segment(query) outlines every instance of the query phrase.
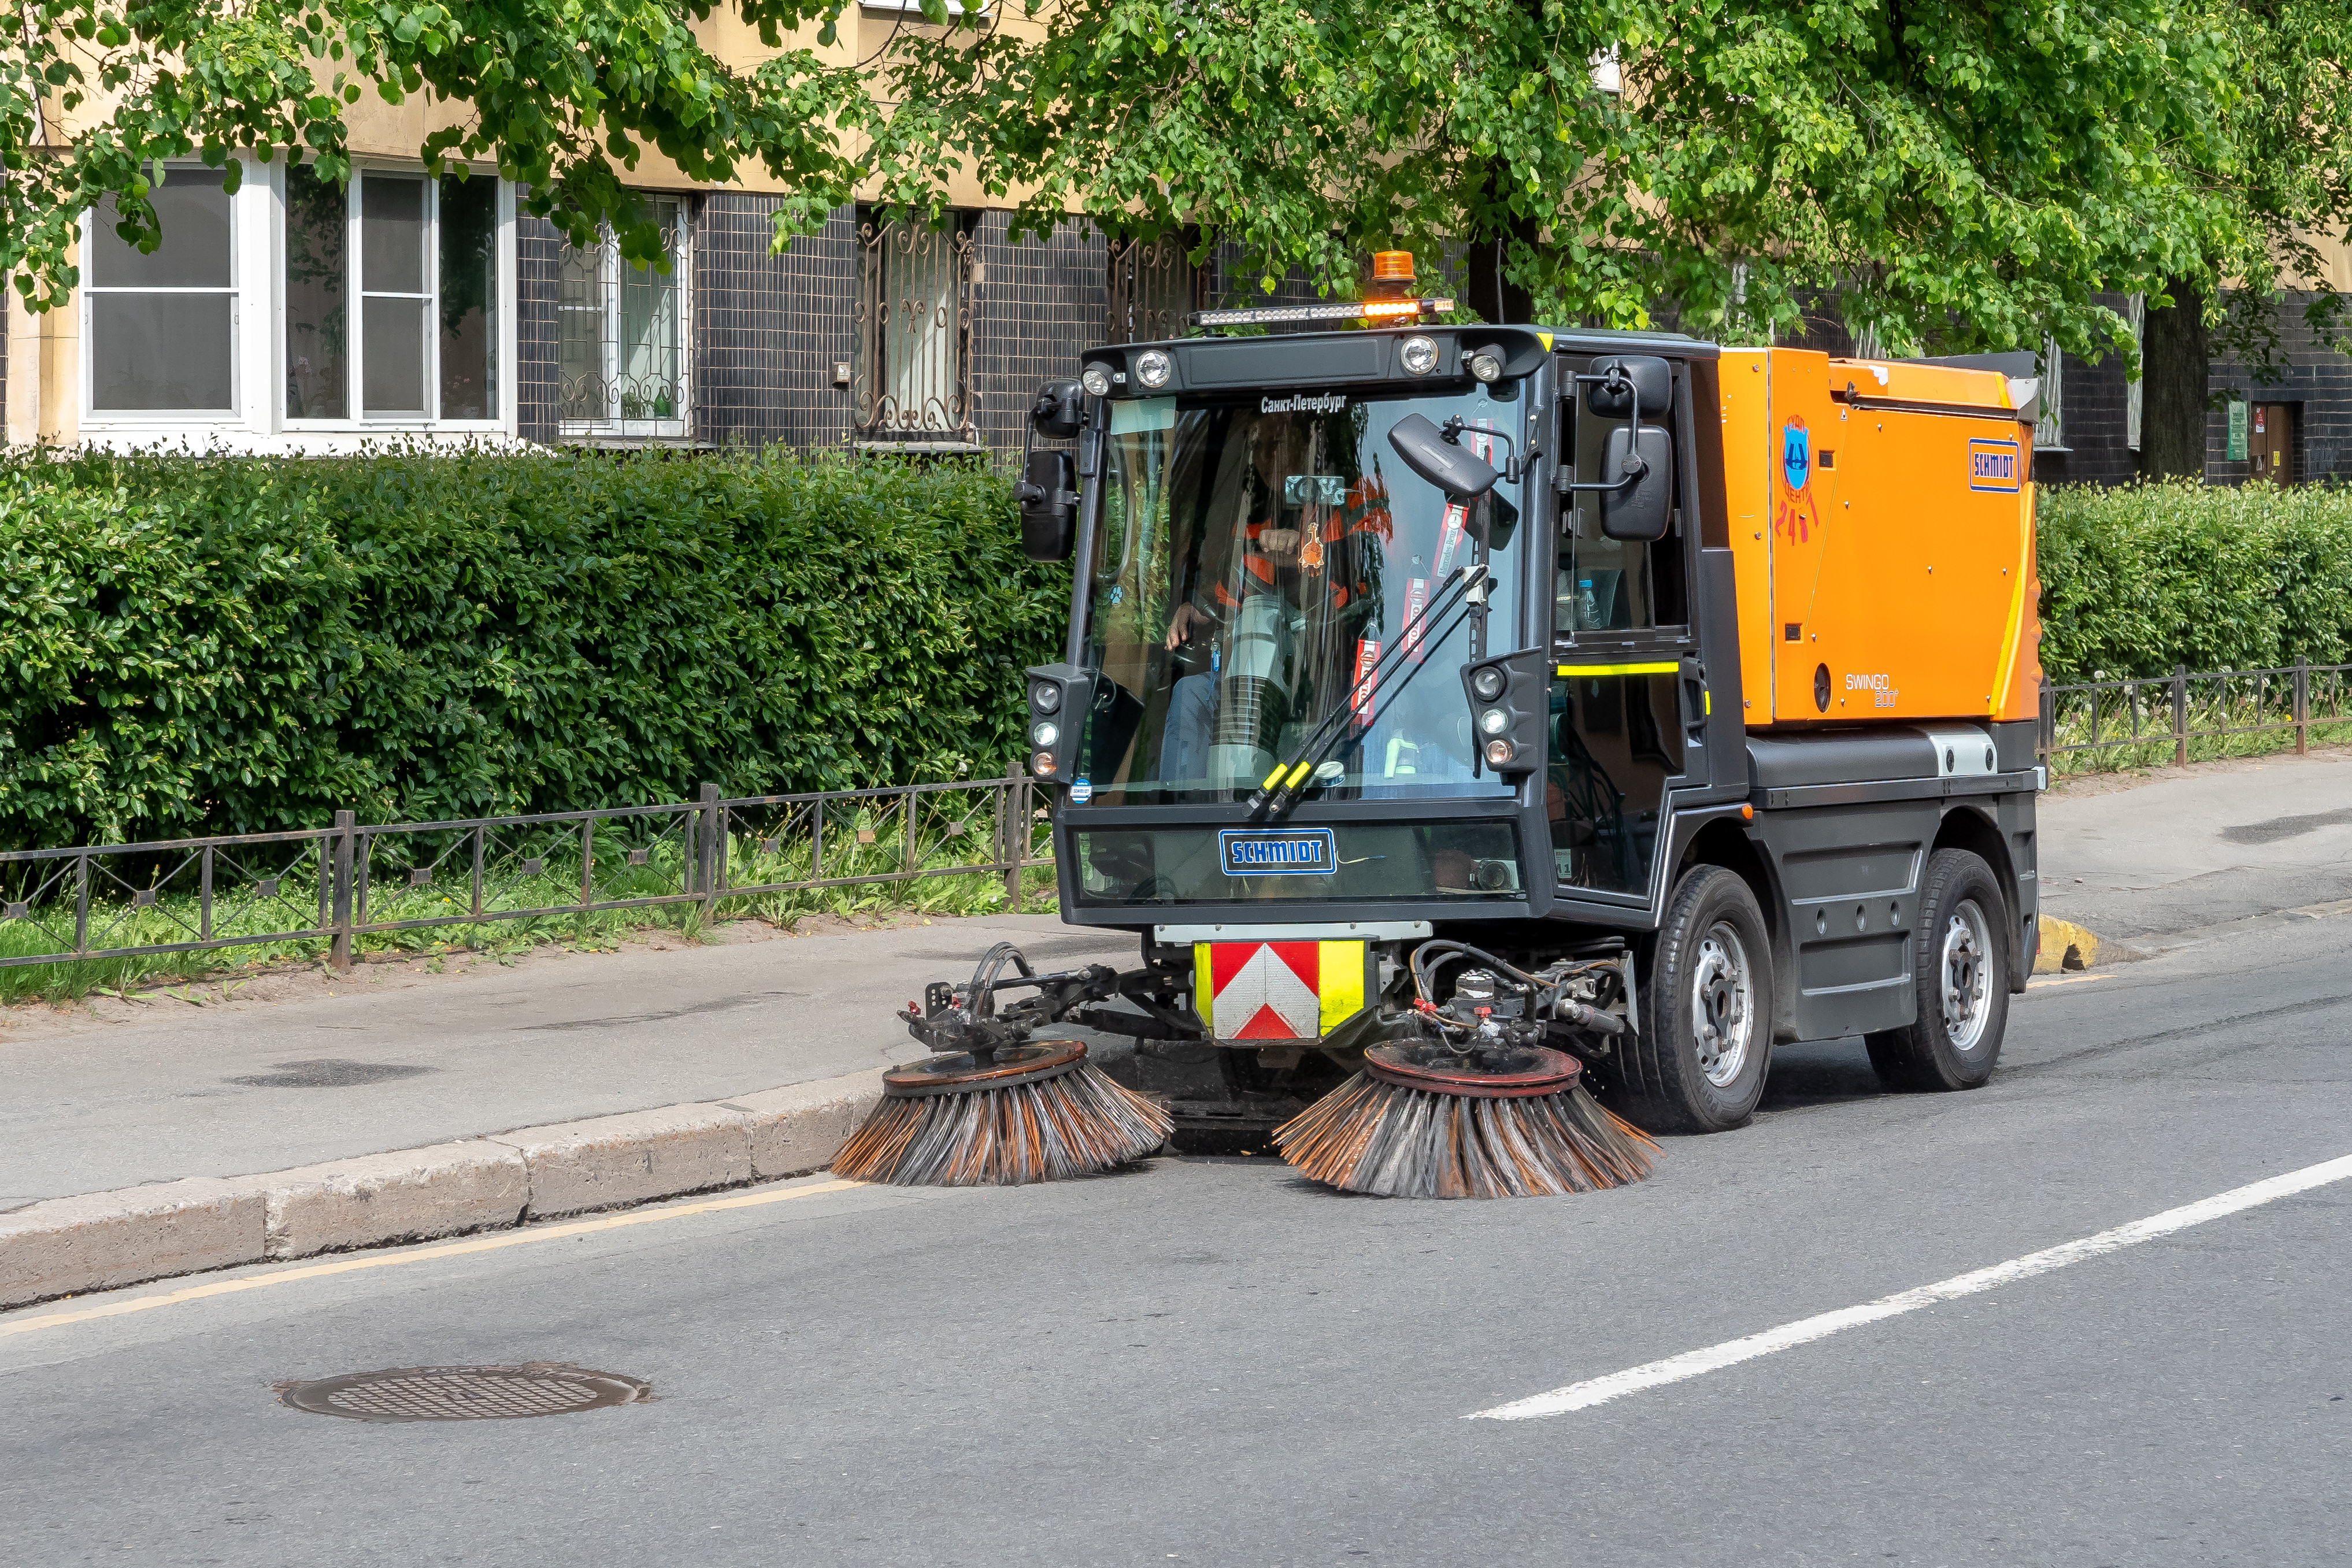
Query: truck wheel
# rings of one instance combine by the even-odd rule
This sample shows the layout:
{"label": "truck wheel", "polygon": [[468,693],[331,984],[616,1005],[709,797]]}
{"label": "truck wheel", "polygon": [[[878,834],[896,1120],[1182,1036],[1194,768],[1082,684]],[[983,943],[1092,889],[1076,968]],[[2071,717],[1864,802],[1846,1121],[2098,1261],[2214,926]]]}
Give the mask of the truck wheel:
{"label": "truck wheel", "polygon": [[1643,990],[1640,1033],[1621,1048],[1617,1088],[1628,1117],[1648,1131],[1719,1132],[1739,1125],[1748,1118],[1759,1099],[1769,1065],[1773,1014],[1771,946],[1758,904],[1744,880],[1725,867],[1701,866],[1685,877],[1672,895]]}
{"label": "truck wheel", "polygon": [[1909,1027],[1865,1035],[1870,1061],[1879,1077],[1892,1087],[1920,1091],[1950,1091],[1979,1087],[1993,1075],[2002,1041],[2009,995],[2009,924],[2006,901],[1989,866],[1971,852],[1948,849],[1937,852],[1929,861],[1922,894],[1920,935],[1915,960],[1916,1019]]}

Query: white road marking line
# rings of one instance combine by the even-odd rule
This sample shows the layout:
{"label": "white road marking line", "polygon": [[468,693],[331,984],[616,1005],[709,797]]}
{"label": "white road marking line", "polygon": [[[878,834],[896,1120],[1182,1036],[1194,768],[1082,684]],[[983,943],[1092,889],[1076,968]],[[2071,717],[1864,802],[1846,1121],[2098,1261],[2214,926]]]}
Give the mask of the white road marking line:
{"label": "white road marking line", "polygon": [[1840,1332],[2033,1277],[2290,1196],[2352,1177],[2352,1155],[2347,1155],[2237,1188],[2082,1239],[1856,1306],[1818,1314],[1751,1335],[1571,1385],[1469,1415],[1465,1419],[1523,1420],[1587,1409],[1635,1392],[1674,1383],[1832,1335]]}
{"label": "white road marking line", "polygon": [[313,1279],[498,1249],[712,1212],[762,1206],[869,1185],[849,1180],[835,1180],[667,1207],[642,1209],[572,1223],[541,1226],[440,1245],[341,1260],[188,1287],[168,1292],[16,1319],[0,1318],[0,1338]]}
{"label": "white road marking line", "polygon": [[2076,984],[2113,977],[2110,973],[2096,973],[2036,978],[2029,980],[2028,990],[2042,988],[2051,986]]}

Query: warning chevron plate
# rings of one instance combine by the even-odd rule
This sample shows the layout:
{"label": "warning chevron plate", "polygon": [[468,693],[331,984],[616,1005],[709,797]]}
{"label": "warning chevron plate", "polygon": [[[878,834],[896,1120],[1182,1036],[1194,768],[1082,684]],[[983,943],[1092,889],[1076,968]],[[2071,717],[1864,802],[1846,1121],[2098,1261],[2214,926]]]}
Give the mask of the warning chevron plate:
{"label": "warning chevron plate", "polygon": [[1277,1042],[1317,1039],[1365,1007],[1368,995],[1369,945],[1361,941],[1307,941],[1199,943],[1195,945],[1195,1007],[1214,1038],[1223,1040]]}

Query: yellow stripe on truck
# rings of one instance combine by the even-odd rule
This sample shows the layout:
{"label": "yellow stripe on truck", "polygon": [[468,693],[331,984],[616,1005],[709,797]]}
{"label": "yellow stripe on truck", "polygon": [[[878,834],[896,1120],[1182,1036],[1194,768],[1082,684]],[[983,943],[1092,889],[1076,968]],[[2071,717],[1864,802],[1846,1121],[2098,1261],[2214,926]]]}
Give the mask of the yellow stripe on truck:
{"label": "yellow stripe on truck", "polygon": [[1194,943],[1195,967],[1193,1002],[1196,1014],[1204,1030],[1213,1038],[1212,966],[1213,944],[1204,942]]}
{"label": "yellow stripe on truck", "polygon": [[1326,1035],[1339,1023],[1361,1011],[1366,1005],[1365,980],[1367,944],[1361,941],[1323,941],[1318,943],[1319,1028]]}
{"label": "yellow stripe on truck", "polygon": [[1269,774],[1262,785],[1262,789],[1270,790],[1276,788],[1283,777],[1285,769],[1278,763],[1274,770]]}
{"label": "yellow stripe on truck", "polygon": [[1287,788],[1294,790],[1303,783],[1312,770],[1313,763],[1301,761],[1292,772],[1287,781]]}
{"label": "yellow stripe on truck", "polygon": [[1583,665],[1557,665],[1557,675],[1563,678],[1634,675],[1672,674],[1678,673],[1680,666],[1676,662],[1664,662]]}

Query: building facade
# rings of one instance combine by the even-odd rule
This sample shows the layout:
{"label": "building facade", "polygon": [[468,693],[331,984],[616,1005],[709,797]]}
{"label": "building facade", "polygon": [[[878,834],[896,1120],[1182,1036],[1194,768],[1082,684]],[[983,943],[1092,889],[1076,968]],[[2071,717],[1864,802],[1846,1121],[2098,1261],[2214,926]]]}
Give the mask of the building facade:
{"label": "building facade", "polygon": [[519,211],[516,192],[488,172],[436,178],[387,160],[365,164],[345,189],[281,163],[250,163],[233,194],[218,170],[171,169],[156,198],[165,239],[152,256],[131,249],[99,214],[84,227],[81,287],[69,306],[37,317],[12,302],[5,374],[10,442],[321,454],[397,441],[520,441],[552,444],[983,452],[1019,446],[1022,416],[1040,381],[1070,372],[1087,343],[1181,333],[1184,314],[1223,284],[1215,267],[1193,268],[1181,243],[1118,244],[1075,223],[1014,244],[1003,210],[961,210],[940,228],[891,223],[871,209],[846,206],[780,254],[770,244],[777,196],[728,189],[642,193],[665,238],[665,265],[630,266],[612,241],[574,248],[550,225]]}

